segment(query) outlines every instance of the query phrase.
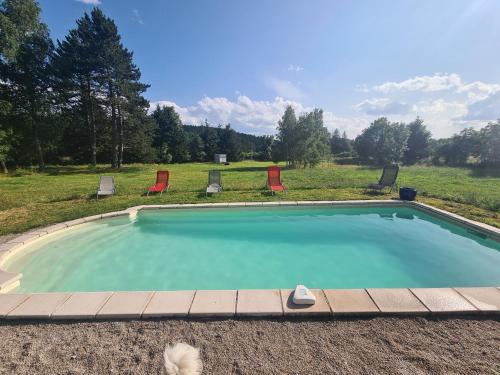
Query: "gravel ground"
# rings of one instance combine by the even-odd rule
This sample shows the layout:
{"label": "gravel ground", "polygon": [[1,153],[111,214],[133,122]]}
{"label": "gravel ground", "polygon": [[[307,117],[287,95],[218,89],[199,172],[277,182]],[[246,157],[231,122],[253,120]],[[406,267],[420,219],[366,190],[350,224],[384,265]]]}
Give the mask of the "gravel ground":
{"label": "gravel ground", "polygon": [[0,374],[161,374],[162,353],[166,344],[180,341],[189,343],[201,349],[205,374],[433,374],[500,374],[500,316],[480,318],[391,318],[312,320],[256,320],[222,320],[204,321],[182,320],[119,321],[59,323],[17,322],[0,321]]}

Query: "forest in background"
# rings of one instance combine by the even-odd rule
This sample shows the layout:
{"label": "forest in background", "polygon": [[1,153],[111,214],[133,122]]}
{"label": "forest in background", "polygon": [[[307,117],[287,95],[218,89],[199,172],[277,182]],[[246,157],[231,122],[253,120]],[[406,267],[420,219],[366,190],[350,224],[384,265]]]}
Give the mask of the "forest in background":
{"label": "forest in background", "polygon": [[287,108],[277,126],[277,135],[257,136],[237,132],[228,124],[183,124],[174,107],[159,107],[150,112],[150,105],[144,94],[150,85],[141,81],[141,72],[133,60],[133,53],[124,46],[115,23],[98,8],[84,14],[63,40],[55,42],[51,39],[48,26],[41,21],[39,4],[33,0],[5,0],[0,2],[0,161],[4,173],[10,168],[36,164],[42,170],[46,164],[86,164],[109,163],[112,168],[119,168],[125,163],[144,162],[179,163],[193,161],[212,161],[214,153],[226,153],[230,162],[244,159],[284,161],[291,167],[313,166],[332,157],[351,163],[382,165],[388,163],[451,165],[500,165],[500,121],[487,124],[479,131],[468,127],[450,138],[434,140],[421,118],[408,124],[393,122],[383,117],[374,121],[353,140],[336,130],[330,134],[323,122],[323,111],[319,109],[297,115],[292,107]]}

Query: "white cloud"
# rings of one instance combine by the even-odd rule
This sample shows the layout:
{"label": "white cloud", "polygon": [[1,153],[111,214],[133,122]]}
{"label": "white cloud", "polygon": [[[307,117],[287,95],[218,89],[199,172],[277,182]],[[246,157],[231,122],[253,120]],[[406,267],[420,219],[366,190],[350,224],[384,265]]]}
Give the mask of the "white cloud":
{"label": "white cloud", "polygon": [[287,70],[289,71],[300,72],[304,70],[304,68],[298,65],[289,64],[288,68]]}
{"label": "white cloud", "polygon": [[462,120],[469,121],[494,121],[500,118],[500,92],[497,92],[481,100],[475,102],[469,105],[467,113],[462,116]]}
{"label": "white cloud", "polygon": [[[351,107],[352,112],[342,116],[330,111],[324,111],[324,124],[331,132],[336,128],[346,132],[349,137],[355,137],[379,116],[387,116],[392,121],[410,122],[420,115],[435,138],[447,137],[459,132],[465,127],[482,127],[489,121],[493,121],[500,117],[500,84],[488,83],[477,81],[469,83],[465,82],[457,75],[451,75],[446,80],[418,79],[414,78],[398,83],[404,90],[388,92],[384,97],[368,98]],[[238,92],[235,101],[224,97],[204,97],[193,105],[181,106],[172,101],[151,102],[151,109],[155,108],[157,104],[174,106],[185,124],[199,125],[206,119],[213,125],[229,123],[238,131],[254,134],[276,134],[277,123],[283,114],[287,105],[291,105],[298,114],[314,109],[303,104],[301,91],[290,82],[275,80],[267,81],[278,94],[273,100],[255,100]],[[421,91],[403,92],[411,87],[420,87]],[[451,87],[451,89],[439,91],[437,87]],[[439,75],[427,76],[431,78]]]}
{"label": "white cloud", "polygon": [[304,94],[302,92],[295,84],[290,81],[287,81],[274,78],[270,78],[266,83],[268,87],[269,87],[279,96],[287,99],[294,100],[300,100],[304,98]]}
{"label": "white cloud", "polygon": [[500,91],[500,84],[490,84],[479,81],[476,81],[471,83],[463,85],[457,88],[457,93],[466,93],[468,98],[470,102],[473,102],[485,99],[489,96],[496,93]]}
{"label": "white cloud", "polygon": [[235,129],[255,134],[271,134],[275,133],[277,123],[288,105],[292,105],[297,112],[303,112],[305,109],[301,103],[278,97],[271,101],[265,101],[253,100],[246,96],[239,95],[235,102],[223,97],[205,97],[192,106],[182,107],[171,101],[160,101],[151,103],[150,108],[153,109],[158,105],[164,105],[173,106],[180,115],[183,122],[187,124],[191,124],[195,125],[200,124],[206,119],[213,125],[226,123],[230,122]]}
{"label": "white cloud", "polygon": [[450,102],[446,101],[443,99],[436,99],[438,100],[426,101],[422,101],[417,103],[413,105],[412,110],[415,113],[422,116],[433,115],[444,113],[451,113],[453,117],[462,116],[467,113],[467,105],[466,103],[454,101]]}
{"label": "white cloud", "polygon": [[[447,137],[460,131],[465,127],[480,127],[500,117],[500,84],[478,81],[466,82],[456,73],[448,74],[437,73],[433,75],[418,76],[397,82],[385,82],[377,86],[358,85],[355,91],[367,93],[375,91],[386,94],[384,98],[366,99],[352,108],[368,115],[390,115],[390,119],[396,121],[410,121],[418,115],[423,118],[435,137]],[[408,103],[407,107],[398,105],[395,103]],[[403,109],[407,109],[406,114]]]}
{"label": "white cloud", "polygon": [[[492,84],[479,81],[475,81],[470,83],[465,83],[458,74],[454,73],[450,74],[444,73],[445,74],[436,73],[431,76],[418,76],[399,82],[386,82],[372,87],[372,90],[386,93],[409,92],[419,92],[426,93],[443,91],[447,91],[458,94],[466,94],[468,98],[471,102],[484,99],[494,93],[500,91],[500,84]],[[367,92],[371,91],[366,85],[357,85],[356,91]]]}
{"label": "white cloud", "polygon": [[[185,124],[198,125],[203,123],[206,119],[213,125],[229,123],[237,130],[253,134],[275,134],[278,121],[282,116],[287,106],[291,105],[295,110],[297,115],[313,109],[306,106],[297,101],[287,100],[281,97],[277,97],[270,101],[253,100],[249,97],[240,95],[234,102],[224,97],[205,97],[192,106],[183,107],[171,101],[158,101],[150,103],[150,111],[154,110],[157,105],[164,106],[173,106]],[[336,128],[347,132],[348,136],[353,137],[369,124],[367,118],[356,117],[352,118],[335,116],[332,112],[325,111],[324,116],[325,126],[331,131]]]}
{"label": "white cloud", "polygon": [[412,108],[407,103],[398,101],[394,101],[390,99],[386,98],[371,98],[363,101],[357,104],[353,107],[356,111],[365,113],[371,115],[376,115],[403,114],[408,112]]}
{"label": "white cloud", "polygon": [[133,9],[132,11],[134,15],[135,21],[139,23],[140,24],[144,24],[144,22],[142,18],[142,17],[137,9]]}
{"label": "white cloud", "polygon": [[101,1],[99,0],[76,0],[76,1],[86,4],[97,5],[101,4]]}
{"label": "white cloud", "polygon": [[416,91],[429,92],[440,91],[460,87],[462,83],[460,76],[457,74],[443,74],[437,73],[432,76],[418,76],[399,82],[386,82],[380,85],[374,86],[373,90],[387,93],[397,91]]}

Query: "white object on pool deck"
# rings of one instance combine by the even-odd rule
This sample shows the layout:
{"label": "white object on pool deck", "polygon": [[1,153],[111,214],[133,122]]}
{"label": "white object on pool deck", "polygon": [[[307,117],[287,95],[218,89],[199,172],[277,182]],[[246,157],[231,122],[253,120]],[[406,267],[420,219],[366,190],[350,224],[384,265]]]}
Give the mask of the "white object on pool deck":
{"label": "white object on pool deck", "polygon": [[293,301],[295,304],[302,305],[311,305],[315,304],[316,300],[316,298],[312,292],[306,287],[303,285],[297,285],[295,289],[293,297]]}

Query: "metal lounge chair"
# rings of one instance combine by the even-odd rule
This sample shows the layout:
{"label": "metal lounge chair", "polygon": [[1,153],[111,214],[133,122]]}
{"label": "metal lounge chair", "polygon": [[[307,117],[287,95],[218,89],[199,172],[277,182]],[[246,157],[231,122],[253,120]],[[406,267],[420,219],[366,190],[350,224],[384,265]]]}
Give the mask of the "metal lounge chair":
{"label": "metal lounge chair", "polygon": [[268,173],[267,185],[273,195],[276,191],[284,191],[286,194],[286,188],[283,184],[281,180],[280,173],[280,167],[276,166],[269,166],[267,171]]}
{"label": "metal lounge chair", "polygon": [[378,183],[374,184],[370,184],[365,191],[371,190],[375,190],[381,192],[382,192],[385,187],[390,187],[390,193],[397,184],[396,182],[399,170],[399,166],[396,164],[391,164],[393,165],[388,165],[384,167],[382,175]]}
{"label": "metal lounge chair", "polygon": [[114,195],[116,192],[116,187],[114,181],[114,177],[112,176],[102,176],[100,177],[99,186],[96,194],[96,198],[97,200],[100,195]]}
{"label": "metal lounge chair", "polygon": [[218,170],[210,170],[208,176],[208,183],[206,189],[206,196],[210,193],[217,193],[222,191],[223,190],[221,178],[221,172]]}
{"label": "metal lounge chair", "polygon": [[163,191],[165,191],[166,189],[167,193],[170,186],[169,181],[169,171],[157,171],[157,176],[155,185],[152,186],[148,188],[147,196],[149,196],[149,193],[154,192],[159,192],[161,197]]}

